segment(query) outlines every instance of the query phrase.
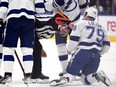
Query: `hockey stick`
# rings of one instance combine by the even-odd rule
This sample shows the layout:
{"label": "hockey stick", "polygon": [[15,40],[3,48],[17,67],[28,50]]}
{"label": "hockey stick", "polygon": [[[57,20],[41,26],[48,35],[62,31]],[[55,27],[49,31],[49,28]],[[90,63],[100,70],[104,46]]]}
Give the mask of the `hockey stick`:
{"label": "hockey stick", "polygon": [[[23,72],[23,75],[25,75],[25,72],[22,64],[16,51],[15,49],[14,52],[18,61],[21,68]],[[29,84],[26,84],[27,87],[29,87]],[[22,79],[23,81],[25,80],[23,79]]]}
{"label": "hockey stick", "polygon": [[15,49],[14,52],[18,61],[21,68],[23,72],[24,75],[25,73],[22,63],[21,65],[21,62],[17,53]]}

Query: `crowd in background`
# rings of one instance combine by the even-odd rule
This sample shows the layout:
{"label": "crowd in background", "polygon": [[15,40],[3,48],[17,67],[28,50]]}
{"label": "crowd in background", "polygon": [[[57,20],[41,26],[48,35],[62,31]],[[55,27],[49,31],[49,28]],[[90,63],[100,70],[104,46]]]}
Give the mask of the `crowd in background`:
{"label": "crowd in background", "polygon": [[[116,15],[116,0],[89,0],[87,1],[92,3],[92,5],[95,5],[98,10],[99,14],[102,15]],[[51,12],[46,12],[49,13],[53,13]],[[48,1],[50,0],[46,0]]]}
{"label": "crowd in background", "polygon": [[95,3],[97,10],[98,8],[99,14],[108,15],[115,15],[116,13],[116,0],[95,0]]}

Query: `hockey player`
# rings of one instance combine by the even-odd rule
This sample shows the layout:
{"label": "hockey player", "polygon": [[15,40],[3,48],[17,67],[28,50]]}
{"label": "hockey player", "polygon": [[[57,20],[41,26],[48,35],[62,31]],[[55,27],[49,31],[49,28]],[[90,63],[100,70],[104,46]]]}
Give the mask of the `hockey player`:
{"label": "hockey player", "polygon": [[32,70],[33,62],[33,46],[34,38],[35,20],[35,13],[38,13],[44,11],[44,3],[41,3],[41,0],[1,0],[0,7],[0,20],[5,20],[6,22],[6,32],[5,38],[3,44],[4,62],[4,69],[5,73],[4,74],[4,78],[0,80],[0,83],[3,84],[8,83],[12,81],[12,74],[13,70],[14,56],[13,57],[14,52],[14,48],[18,47],[17,46],[18,37],[19,39],[20,37],[21,50],[23,57],[23,61],[24,69],[25,73],[24,78],[25,79],[24,82],[26,84],[31,82],[30,78]]}
{"label": "hockey player", "polygon": [[[75,23],[76,22],[79,20],[80,16],[83,11],[87,6],[88,2],[87,4],[87,0],[51,0],[45,3],[45,7],[47,11],[52,11],[56,12],[59,11],[66,15],[69,19],[70,18],[71,21]],[[68,55],[66,51],[67,38],[67,34],[66,36],[62,36],[57,33],[56,32],[55,38],[57,47],[59,60],[61,64],[62,68],[62,72],[58,75],[60,76],[64,75],[62,74],[66,72],[66,68],[68,63]]]}
{"label": "hockey player", "polygon": [[[42,46],[39,40],[40,39],[47,39],[52,37],[55,33],[66,34],[67,34],[68,30],[62,29],[60,27],[63,26],[68,26],[66,25],[70,23],[70,22],[68,18],[63,14],[61,12],[57,12],[52,18],[44,17],[38,17],[35,24],[36,26],[35,38],[34,45],[34,49],[33,53],[34,59],[34,63],[32,73],[32,79],[33,83],[48,83],[49,79],[49,77],[44,75],[42,72],[42,68],[41,57],[43,53],[45,57],[47,56],[45,52],[42,50]],[[59,30],[58,27],[58,25],[59,26]]]}
{"label": "hockey player", "polygon": [[91,7],[85,10],[83,17],[84,16],[83,20],[76,23],[75,24],[73,28],[71,33],[69,42],[67,48],[68,55],[69,54],[73,54],[73,55],[68,66],[66,71],[67,73],[63,75],[63,77],[57,80],[54,80],[50,82],[50,85],[59,85],[64,84],[68,82],[72,82],[74,80],[75,76],[77,76],[80,71],[81,70],[82,70],[82,74],[81,79],[82,83],[86,85],[89,85],[95,82],[99,81],[103,82],[106,86],[110,86],[111,84],[110,80],[109,79],[106,75],[102,70],[98,72],[97,73],[98,66],[99,68],[100,59],[101,55],[102,55],[108,51],[110,46],[110,42],[107,34],[106,33],[106,32],[102,26],[94,21],[96,19],[97,15],[97,9]]}

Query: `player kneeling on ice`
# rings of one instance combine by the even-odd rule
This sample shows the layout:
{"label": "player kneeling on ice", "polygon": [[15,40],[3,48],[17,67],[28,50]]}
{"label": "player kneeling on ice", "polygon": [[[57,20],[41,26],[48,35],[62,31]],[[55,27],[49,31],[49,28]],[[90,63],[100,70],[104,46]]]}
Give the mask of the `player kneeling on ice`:
{"label": "player kneeling on ice", "polygon": [[90,85],[95,82],[101,81],[102,82],[107,86],[110,86],[111,84],[110,80],[109,79],[106,75],[102,70],[97,72],[100,63],[100,59],[101,55],[107,52],[110,46],[110,42],[107,34],[106,33],[106,32],[101,25],[95,22],[97,15],[98,13],[96,8],[91,7],[86,9],[83,16],[84,16],[83,20],[80,21],[75,24],[73,28],[70,36],[71,36],[68,44],[67,49],[68,54],[72,54],[72,57],[68,66],[67,67],[67,73],[63,75],[64,76],[59,79],[55,80],[53,80],[48,84],[51,86],[53,86],[62,85],[66,83],[71,82],[73,81],[80,71],[81,69],[82,71],[81,82],[86,85]]}

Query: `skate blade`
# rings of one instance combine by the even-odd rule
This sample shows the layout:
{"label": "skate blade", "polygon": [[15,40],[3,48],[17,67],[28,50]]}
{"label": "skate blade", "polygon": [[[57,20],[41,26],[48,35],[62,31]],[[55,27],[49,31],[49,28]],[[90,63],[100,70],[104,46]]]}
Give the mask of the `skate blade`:
{"label": "skate blade", "polygon": [[33,80],[32,83],[35,84],[45,84],[49,83],[49,80],[47,79],[43,80],[37,79],[38,80]]}
{"label": "skate blade", "polygon": [[48,84],[52,87],[57,87],[55,86],[59,87],[58,86],[64,87],[62,86],[68,82],[65,82],[63,81],[59,82],[52,81]]}
{"label": "skate blade", "polygon": [[5,84],[0,84],[0,87],[12,87],[11,83],[7,83]]}
{"label": "skate blade", "polygon": [[107,76],[103,71],[99,71],[101,72],[99,74],[103,77],[105,78],[105,82],[102,83],[104,83],[108,86],[111,86],[112,84],[110,80]]}

